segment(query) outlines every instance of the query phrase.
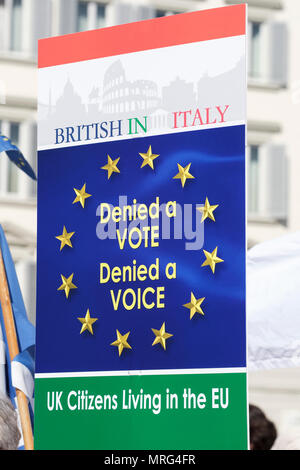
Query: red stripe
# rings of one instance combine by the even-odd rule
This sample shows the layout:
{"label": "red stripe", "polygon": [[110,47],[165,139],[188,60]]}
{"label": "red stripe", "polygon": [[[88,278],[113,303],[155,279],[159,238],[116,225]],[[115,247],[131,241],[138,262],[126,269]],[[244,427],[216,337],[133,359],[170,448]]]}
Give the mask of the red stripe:
{"label": "red stripe", "polygon": [[231,6],[176,15],[107,28],[40,40],[39,47],[38,67],[41,68],[99,58],[183,44],[234,36],[244,35],[246,30],[246,5]]}

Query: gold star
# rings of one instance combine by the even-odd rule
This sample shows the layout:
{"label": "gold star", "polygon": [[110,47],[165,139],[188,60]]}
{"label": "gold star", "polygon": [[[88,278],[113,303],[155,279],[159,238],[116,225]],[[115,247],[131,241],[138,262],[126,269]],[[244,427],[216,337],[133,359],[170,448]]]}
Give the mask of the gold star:
{"label": "gold star", "polygon": [[189,309],[190,309],[190,319],[192,319],[196,312],[200,314],[204,315],[204,313],[201,307],[202,302],[205,300],[205,296],[204,298],[196,299],[192,291],[191,294],[191,299],[189,303],[182,305],[185,307]]}
{"label": "gold star", "polygon": [[142,168],[148,164],[154,171],[154,169],[153,160],[157,158],[160,155],[158,154],[152,154],[152,149],[151,144],[148,149],[147,153],[139,153],[139,154],[144,160],[141,166],[141,168]]}
{"label": "gold star", "polygon": [[202,216],[201,223],[207,218],[209,218],[215,222],[215,217],[214,219],[213,211],[220,205],[210,205],[210,204],[207,197],[206,196],[205,205],[202,207],[200,207],[196,209],[200,212],[202,212]]}
{"label": "gold star", "polygon": [[54,237],[57,239],[61,241],[60,252],[66,244],[71,247],[72,247],[71,237],[73,236],[75,232],[72,232],[68,233],[65,226],[64,225],[62,235]]}
{"label": "gold star", "polygon": [[224,262],[225,261],[218,257],[217,256],[217,251],[218,247],[217,247],[212,251],[214,252],[210,253],[205,250],[203,250],[204,253],[206,257],[206,259],[202,265],[203,266],[210,266],[213,273],[215,272],[215,265],[218,263]]}
{"label": "gold star", "polygon": [[108,163],[104,166],[100,168],[108,171],[108,178],[109,180],[112,174],[112,173],[117,172],[115,173],[120,173],[120,171],[117,167],[118,161],[119,163],[120,158],[115,159],[117,160],[112,160],[109,155],[107,155],[108,159]]}
{"label": "gold star", "polygon": [[76,198],[74,199],[73,204],[80,202],[81,205],[84,209],[85,203],[85,199],[86,199],[92,196],[84,191],[86,191],[86,182],[80,190],[73,188],[76,194]]}
{"label": "gold star", "polygon": [[126,335],[121,335],[119,331],[117,330],[116,329],[117,336],[117,340],[112,343],[111,342],[111,346],[116,346],[118,347],[119,355],[120,357],[122,353],[124,348],[132,349],[130,345],[128,344],[127,340],[130,333],[130,331],[125,334]]}
{"label": "gold star", "polygon": [[85,317],[83,318],[76,318],[82,323],[82,327],[80,333],[81,334],[86,330],[87,330],[92,334],[93,334],[93,330],[92,325],[99,319],[95,318],[91,318],[90,315],[89,309],[88,309]]}
{"label": "gold star", "polygon": [[194,179],[194,176],[189,173],[189,168],[190,170],[191,163],[190,163],[184,168],[179,164],[177,162],[179,173],[172,178],[175,179],[180,179],[181,181],[182,187],[184,187],[187,179]]}
{"label": "gold star", "polygon": [[71,289],[76,289],[77,287],[72,282],[74,273],[67,278],[65,276],[61,275],[62,282],[63,282],[61,286],[57,289],[60,290],[64,290],[65,292],[66,298],[68,298],[69,294]]}
{"label": "gold star", "polygon": [[166,332],[165,329],[165,321],[159,330],[157,330],[152,328],[152,330],[156,337],[155,338],[152,344],[152,346],[156,344],[160,343],[164,349],[165,351],[166,349],[166,339],[167,339],[173,336],[173,335]]}

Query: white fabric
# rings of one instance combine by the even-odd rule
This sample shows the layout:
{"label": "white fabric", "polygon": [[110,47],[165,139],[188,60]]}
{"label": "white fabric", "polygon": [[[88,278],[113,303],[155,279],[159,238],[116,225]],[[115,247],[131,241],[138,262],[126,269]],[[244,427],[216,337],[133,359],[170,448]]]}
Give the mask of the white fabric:
{"label": "white fabric", "polygon": [[290,431],[288,432],[283,434],[279,434],[279,435],[274,444],[271,450],[295,450],[299,451],[300,449],[300,435],[298,430],[298,432],[294,431]]}
{"label": "white fabric", "polygon": [[286,236],[259,244],[249,250],[247,262],[247,312],[248,334],[248,366],[249,370],[289,367],[300,367],[300,231]]}
{"label": "white fabric", "polygon": [[5,368],[6,360],[5,343],[3,339],[2,329],[0,323],[0,392],[4,395],[6,395],[6,381]]}
{"label": "white fabric", "polygon": [[26,395],[29,400],[33,409],[33,404],[34,380],[30,370],[21,363],[13,360],[11,364],[11,368],[12,386],[20,390]]}
{"label": "white fabric", "polygon": [[[34,401],[33,397],[34,387],[34,380],[31,373],[29,369],[21,363],[16,361],[11,361],[11,375],[12,383],[13,387],[19,389],[25,394],[28,399],[33,411],[34,407]],[[22,448],[24,445],[23,433],[22,428],[17,398],[15,396],[14,400],[18,418],[18,425],[21,435],[19,443],[19,448]]]}

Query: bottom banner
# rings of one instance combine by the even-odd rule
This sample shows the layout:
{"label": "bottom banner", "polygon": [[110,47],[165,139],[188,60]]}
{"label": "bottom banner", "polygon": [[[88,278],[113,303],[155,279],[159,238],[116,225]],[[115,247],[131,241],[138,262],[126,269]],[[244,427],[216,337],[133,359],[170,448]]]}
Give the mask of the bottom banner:
{"label": "bottom banner", "polygon": [[61,374],[57,377],[39,374],[35,381],[35,425],[34,434],[35,450],[69,450],[73,449],[86,450],[246,450],[248,445],[247,414],[247,378],[244,372],[198,374],[136,375],[129,374],[113,376],[107,375],[70,376]]}

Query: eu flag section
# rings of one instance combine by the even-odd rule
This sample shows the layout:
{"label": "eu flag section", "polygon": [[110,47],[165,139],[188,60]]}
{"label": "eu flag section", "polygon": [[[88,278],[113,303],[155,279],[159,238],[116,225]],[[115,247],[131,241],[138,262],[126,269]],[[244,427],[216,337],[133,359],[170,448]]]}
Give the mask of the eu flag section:
{"label": "eu flag section", "polygon": [[[163,18],[41,41],[39,63],[38,244],[36,369],[35,386],[35,449],[246,449],[248,440],[246,370],[245,239],[245,44],[246,6],[235,6]],[[131,41],[138,33],[140,41]]]}
{"label": "eu flag section", "polygon": [[[244,154],[245,126],[233,126],[199,132],[180,133],[42,151],[39,157],[39,242],[38,307],[42,314],[38,326],[37,372],[95,371],[245,367],[245,243]],[[60,328],[53,325],[55,315],[59,315]]]}

